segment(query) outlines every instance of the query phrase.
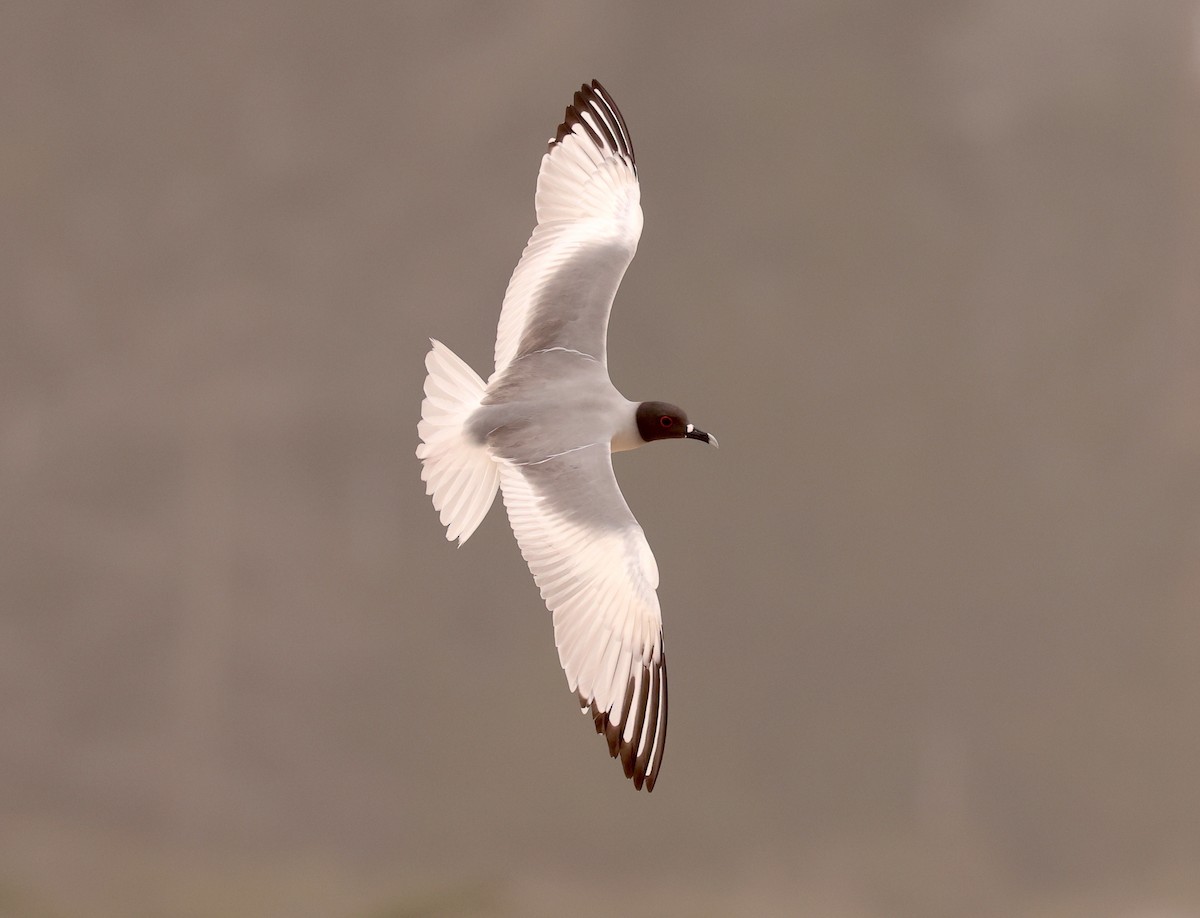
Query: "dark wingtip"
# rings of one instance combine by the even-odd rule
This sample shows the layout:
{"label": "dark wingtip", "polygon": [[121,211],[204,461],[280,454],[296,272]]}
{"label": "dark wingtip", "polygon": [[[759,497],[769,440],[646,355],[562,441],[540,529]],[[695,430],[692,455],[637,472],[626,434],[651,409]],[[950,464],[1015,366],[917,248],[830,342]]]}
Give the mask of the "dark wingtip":
{"label": "dark wingtip", "polygon": [[[640,692],[635,692],[635,680],[631,677],[628,682],[619,722],[614,724],[608,712],[601,712],[593,702],[576,692],[581,711],[590,715],[597,733],[605,738],[611,757],[620,759],[625,776],[633,781],[635,789],[652,792],[658,776],[665,745],[667,714],[665,650],[660,652],[659,661],[644,669]],[[629,742],[624,740],[624,726],[632,716],[637,727]],[[645,730],[649,730],[642,751],[638,752]]]}
{"label": "dark wingtip", "polygon": [[[636,168],[636,159],[628,129],[623,117],[611,96],[598,80],[593,79],[590,84],[582,84],[579,91],[575,93],[572,104],[566,108],[563,120],[557,128],[554,139],[547,146],[551,150],[579,125],[597,146],[611,150],[626,159]],[[583,112],[589,112],[594,124],[583,117]]]}

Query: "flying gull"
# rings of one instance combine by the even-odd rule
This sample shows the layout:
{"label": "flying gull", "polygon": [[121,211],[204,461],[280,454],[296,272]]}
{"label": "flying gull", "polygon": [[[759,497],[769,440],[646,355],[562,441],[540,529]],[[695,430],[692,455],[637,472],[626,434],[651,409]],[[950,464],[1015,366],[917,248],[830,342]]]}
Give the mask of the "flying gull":
{"label": "flying gull", "polygon": [[508,285],[499,320],[493,373],[486,383],[461,359],[435,339],[428,354],[417,453],[423,464],[422,475],[449,540],[465,542],[484,518],[499,486],[519,546],[553,618],[556,646],[569,686],[638,789],[652,790],[658,777],[666,738],[667,684],[656,561],[615,480],[610,454],[657,440],[690,438],[717,446],[716,438],[692,425],[681,408],[663,401],[628,401],[611,383],[607,368],[606,331],[615,292],[636,250],[643,222],[634,152],[625,121],[608,92],[594,80],[577,91],[542,160],[535,196],[537,224]]}

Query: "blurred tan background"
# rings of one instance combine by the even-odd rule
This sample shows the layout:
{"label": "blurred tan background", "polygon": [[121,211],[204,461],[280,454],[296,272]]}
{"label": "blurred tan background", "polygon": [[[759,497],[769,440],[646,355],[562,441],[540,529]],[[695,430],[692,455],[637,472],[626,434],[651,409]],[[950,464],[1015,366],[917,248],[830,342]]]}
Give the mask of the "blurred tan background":
{"label": "blurred tan background", "polygon": [[[3,916],[763,916],[1200,916],[1200,3],[1099,0],[810,0],[786,4],[256,3],[5,3],[0,16],[0,908]],[[538,161],[573,91],[598,76],[625,110],[639,156],[646,231],[613,313],[611,372],[627,396],[677,400],[723,443],[719,452],[670,443],[618,458],[618,477],[658,556],[671,661],[671,738],[657,792],[636,794],[576,708],[557,663],[550,623],[498,506],[461,551],[445,543],[413,457],[427,337],[438,336],[487,376],[502,291],[531,228]]]}

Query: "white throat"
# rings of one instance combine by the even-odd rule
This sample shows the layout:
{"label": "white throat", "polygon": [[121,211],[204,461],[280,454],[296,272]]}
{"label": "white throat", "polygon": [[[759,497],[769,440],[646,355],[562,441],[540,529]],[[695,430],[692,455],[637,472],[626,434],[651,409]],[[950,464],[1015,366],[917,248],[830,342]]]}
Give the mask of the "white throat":
{"label": "white throat", "polygon": [[641,436],[638,430],[636,414],[639,403],[628,402],[628,410],[622,424],[613,435],[610,448],[612,452],[625,451],[643,446],[646,442]]}

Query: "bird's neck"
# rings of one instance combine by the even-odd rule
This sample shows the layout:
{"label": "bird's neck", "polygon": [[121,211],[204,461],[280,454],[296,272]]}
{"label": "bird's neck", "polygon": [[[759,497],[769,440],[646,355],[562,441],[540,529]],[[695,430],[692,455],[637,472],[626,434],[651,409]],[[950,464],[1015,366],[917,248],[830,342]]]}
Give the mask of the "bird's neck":
{"label": "bird's neck", "polygon": [[614,452],[631,450],[645,445],[645,441],[639,432],[637,423],[636,414],[638,403],[634,402],[628,402],[629,409],[623,423],[614,434],[611,441],[611,451]]}

